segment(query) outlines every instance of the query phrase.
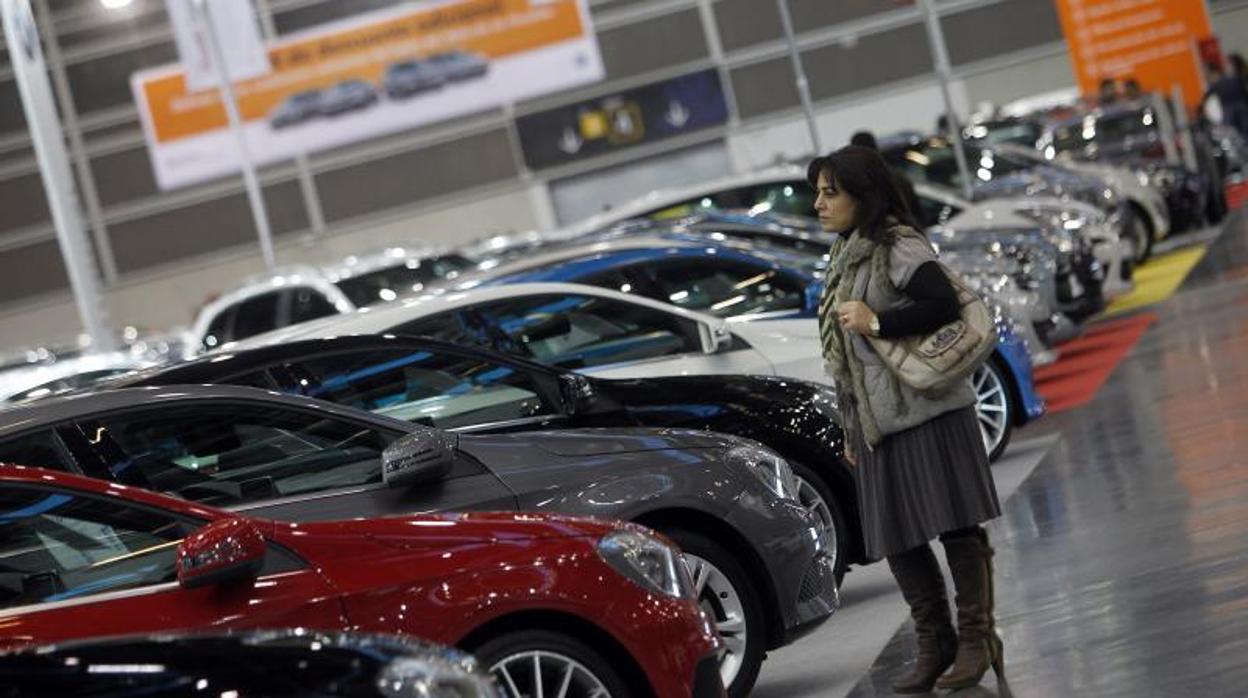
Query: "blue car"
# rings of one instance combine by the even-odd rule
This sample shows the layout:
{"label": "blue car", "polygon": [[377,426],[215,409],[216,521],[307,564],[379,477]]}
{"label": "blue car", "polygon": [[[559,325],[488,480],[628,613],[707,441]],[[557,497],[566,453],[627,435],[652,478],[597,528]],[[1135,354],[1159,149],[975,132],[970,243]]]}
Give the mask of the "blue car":
{"label": "blue car", "polygon": [[[723,318],[734,322],[766,322],[778,337],[801,338],[800,351],[807,351],[806,339],[817,339],[817,307],[822,288],[818,258],[774,249],[748,250],[654,226],[649,229],[626,229],[585,241],[541,248],[524,260],[504,264],[469,281],[470,287],[529,282],[566,282],[592,285],[635,294]],[[1014,428],[1044,415],[1044,402],[1035,389],[1028,347],[1001,310],[996,308],[998,346],[990,360],[973,377],[979,400],[978,410],[986,448],[994,461],[1004,452]],[[821,361],[816,346],[809,346],[810,359]]]}

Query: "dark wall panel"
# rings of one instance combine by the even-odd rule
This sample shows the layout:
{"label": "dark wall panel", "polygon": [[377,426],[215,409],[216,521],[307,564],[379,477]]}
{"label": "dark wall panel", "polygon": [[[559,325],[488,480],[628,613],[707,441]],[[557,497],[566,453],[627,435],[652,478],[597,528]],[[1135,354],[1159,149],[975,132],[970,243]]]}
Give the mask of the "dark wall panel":
{"label": "dark wall panel", "polygon": [[53,240],[12,249],[0,251],[0,279],[4,279],[4,283],[0,284],[0,303],[10,302],[32,296],[64,289],[68,287],[68,281],[57,242]]}
{"label": "dark wall panel", "polygon": [[[108,229],[119,272],[126,273],[242,244],[256,244],[259,255],[258,240],[245,194],[239,193],[219,199],[159,213],[136,220],[113,224]],[[272,230],[278,235],[308,228],[306,209],[296,182],[285,182],[265,187],[264,193]]]}
{"label": "dark wall panel", "polygon": [[731,71],[731,77],[738,107],[740,118],[747,119],[799,105],[800,101],[795,84],[795,76],[789,58],[782,58],[742,67]]}
{"label": "dark wall panel", "polygon": [[1061,40],[1063,35],[1055,3],[1032,0],[1009,0],[1003,2],[943,17],[943,27],[951,61],[955,65],[966,63]]}
{"label": "dark wall panel", "polygon": [[91,161],[91,168],[101,203],[106,206],[142,198],[156,194],[158,191],[146,146],[142,146],[135,148],[95,157]]}
{"label": "dark wall panel", "polygon": [[[782,26],[776,3],[772,0],[720,0],[715,6],[716,19],[725,49],[729,51],[768,41],[777,40],[782,37]],[[889,0],[790,0],[790,10],[796,32],[800,33],[833,26],[899,8]]]}
{"label": "dark wall panel", "polygon": [[709,53],[697,9],[690,9],[599,33],[598,39],[608,80],[626,77],[673,65],[685,63],[707,57]]}
{"label": "dark wall panel", "polygon": [[925,30],[920,24],[905,27],[864,37],[852,48],[845,48],[837,43],[803,52],[803,60],[809,81],[812,99],[819,100],[843,94],[885,85],[890,82],[928,73],[933,71]]}
{"label": "dark wall panel", "polygon": [[118,54],[110,55],[67,66],[67,74],[76,107],[80,114],[130,103],[133,99],[129,81],[132,73],[141,69],[176,62],[178,56],[173,43],[162,43]]}
{"label": "dark wall panel", "polygon": [[37,171],[11,178],[0,180],[0,230],[11,230],[50,221],[50,215],[40,175]]}
{"label": "dark wall panel", "polygon": [[316,179],[326,220],[337,221],[410,204],[419,200],[513,177],[517,172],[505,130],[500,129],[450,142],[435,145],[317,174]]}
{"label": "dark wall panel", "polygon": [[15,131],[25,131],[26,125],[22,103],[15,80],[10,79],[0,81],[0,135]]}

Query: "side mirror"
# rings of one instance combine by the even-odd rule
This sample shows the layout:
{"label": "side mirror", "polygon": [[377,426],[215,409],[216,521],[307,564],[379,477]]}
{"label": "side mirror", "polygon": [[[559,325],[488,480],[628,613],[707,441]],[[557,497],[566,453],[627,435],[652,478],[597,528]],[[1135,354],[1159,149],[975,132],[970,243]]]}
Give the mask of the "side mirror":
{"label": "side mirror", "polygon": [[732,334],[726,322],[719,321],[715,323],[699,323],[699,333],[704,354],[714,354],[731,343]]}
{"label": "side mirror", "polygon": [[179,584],[187,589],[216,584],[222,584],[255,578],[262,566],[266,550],[266,544],[260,531],[253,522],[242,518],[231,518],[214,522],[197,530],[180,543],[177,550],[176,563]]}
{"label": "side mirror", "polygon": [[561,396],[569,414],[579,414],[592,403],[594,396],[594,389],[588,378],[581,374],[561,374],[559,384]]}
{"label": "side mirror", "polygon": [[389,445],[382,453],[382,473],[384,483],[388,486],[404,486],[442,478],[450,472],[454,463],[458,437],[451,433],[437,429],[421,428],[416,432],[404,435]]}

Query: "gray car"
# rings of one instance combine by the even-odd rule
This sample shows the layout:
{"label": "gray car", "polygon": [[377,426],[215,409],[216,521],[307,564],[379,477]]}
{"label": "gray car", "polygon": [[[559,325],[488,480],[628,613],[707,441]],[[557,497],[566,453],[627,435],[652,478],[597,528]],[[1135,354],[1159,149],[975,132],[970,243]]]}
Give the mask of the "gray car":
{"label": "gray car", "polygon": [[733,696],[745,696],[756,677],[765,651],[791,642],[832,615],[838,600],[831,561],[819,522],[799,504],[792,470],[781,457],[753,441],[708,432],[652,429],[594,429],[491,434],[455,434],[315,400],[250,388],[226,386],[174,386],[110,390],[47,400],[1,413],[0,460],[79,473],[266,517],[297,521],[371,517],[443,510],[540,510],[635,521],[661,531],[682,547],[705,608],[726,641],[720,671]]}

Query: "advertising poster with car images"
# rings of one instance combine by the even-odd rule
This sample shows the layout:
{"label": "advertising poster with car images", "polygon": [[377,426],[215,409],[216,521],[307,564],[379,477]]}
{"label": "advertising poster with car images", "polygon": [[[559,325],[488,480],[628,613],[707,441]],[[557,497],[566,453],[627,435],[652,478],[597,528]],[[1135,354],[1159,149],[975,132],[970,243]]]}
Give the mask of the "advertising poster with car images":
{"label": "advertising poster with car images", "polygon": [[[499,107],[514,102],[599,81],[605,73],[585,0],[449,0],[372,12],[286,36],[268,47],[272,73],[234,83],[247,141],[254,163],[262,165]],[[185,72],[177,65],[138,72],[131,79],[158,186],[167,190],[238,172],[241,166],[218,89],[188,91]]]}

